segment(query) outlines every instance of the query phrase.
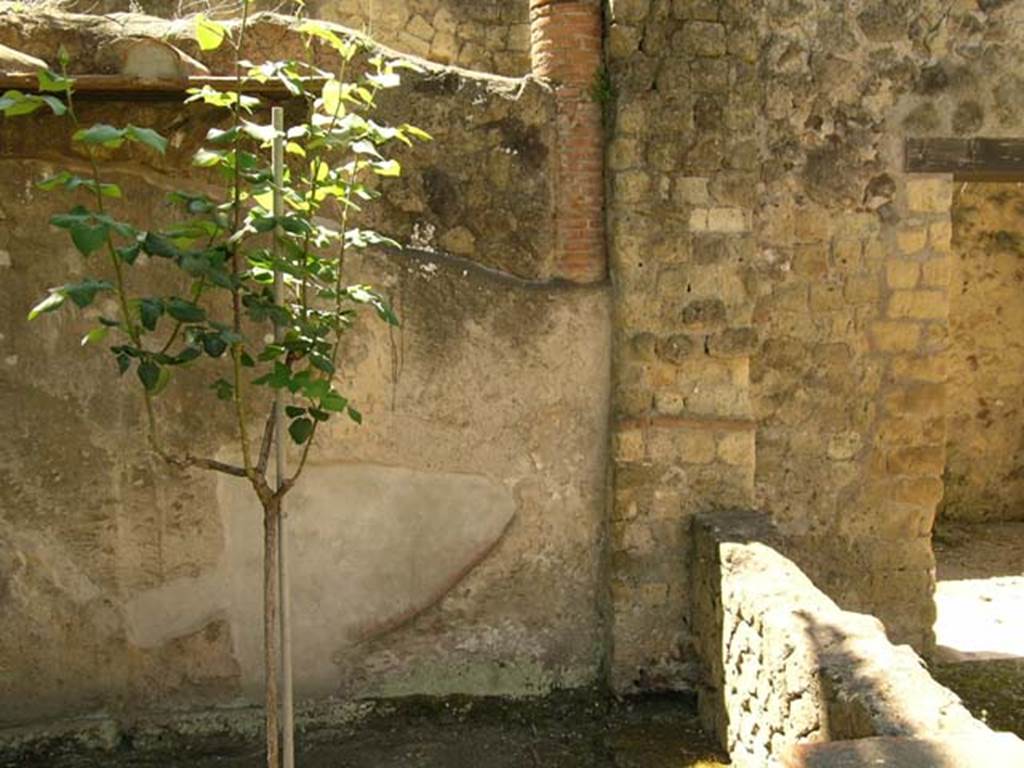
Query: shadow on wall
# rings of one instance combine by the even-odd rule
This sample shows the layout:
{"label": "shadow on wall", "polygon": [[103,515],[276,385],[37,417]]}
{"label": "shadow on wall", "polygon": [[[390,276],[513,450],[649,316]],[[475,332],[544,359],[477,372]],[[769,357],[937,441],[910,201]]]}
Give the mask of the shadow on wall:
{"label": "shadow on wall", "polygon": [[[822,621],[806,610],[796,614],[805,624],[805,636],[817,662],[815,669],[823,699],[821,731],[829,741],[867,740],[877,737],[910,736],[895,726],[888,733],[879,728],[875,720],[878,713],[871,710],[866,702],[886,699],[891,682],[886,679],[887,670],[863,639],[826,621]],[[868,740],[855,754],[870,759],[886,757],[886,744]],[[929,747],[935,762],[926,762],[921,765],[944,765],[940,761],[941,756]],[[857,681],[851,691],[849,679]],[[904,762],[892,762],[894,766]],[[846,680],[838,679],[841,674]]]}
{"label": "shadow on wall", "polygon": [[[907,768],[986,768],[997,765],[1019,765],[1024,758],[1021,742],[1011,734],[989,732],[980,722],[966,719],[967,713],[959,706],[936,706],[935,692],[946,691],[929,679],[933,689],[912,680],[901,681],[898,663],[895,670],[890,657],[879,649],[870,636],[850,632],[850,626],[840,627],[805,610],[795,613],[805,624],[804,634],[817,662],[815,668],[822,696],[822,732],[827,742],[791,745],[781,759],[783,768],[823,768],[889,765]],[[890,647],[897,655],[916,658],[907,646]],[[866,625],[879,624],[873,617],[861,616]],[[917,669],[923,669],[923,663],[917,660]],[[950,693],[949,700],[960,702]]]}

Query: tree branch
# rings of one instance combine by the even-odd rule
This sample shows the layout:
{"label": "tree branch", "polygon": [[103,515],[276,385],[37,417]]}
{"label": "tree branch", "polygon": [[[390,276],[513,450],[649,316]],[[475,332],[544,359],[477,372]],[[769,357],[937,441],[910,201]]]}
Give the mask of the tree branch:
{"label": "tree branch", "polygon": [[263,435],[262,435],[256,471],[260,476],[265,476],[269,459],[270,451],[272,446],[275,428],[274,410],[270,409],[264,427]]}
{"label": "tree branch", "polygon": [[244,478],[248,477],[246,470],[242,467],[212,459],[185,454],[184,456],[175,456],[169,453],[159,446],[156,442],[151,440],[151,446],[154,452],[163,460],[170,465],[180,469],[199,468],[218,472],[232,476]]}

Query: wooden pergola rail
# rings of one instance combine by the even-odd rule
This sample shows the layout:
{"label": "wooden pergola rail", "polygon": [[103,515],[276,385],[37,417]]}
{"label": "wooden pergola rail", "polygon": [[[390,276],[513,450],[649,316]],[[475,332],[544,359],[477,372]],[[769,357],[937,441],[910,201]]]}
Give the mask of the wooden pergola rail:
{"label": "wooden pergola rail", "polygon": [[[234,90],[237,82],[234,76],[198,75],[177,79],[143,79],[117,74],[70,74],[75,83],[75,92],[79,94],[129,99],[180,98],[189,89],[210,86],[219,90]],[[245,93],[279,99],[290,99],[292,94],[278,81],[259,82],[251,79],[243,79],[241,91]],[[33,73],[20,73],[8,74],[0,73],[0,92],[13,89],[25,92],[38,92],[37,76]],[[319,87],[322,81],[310,79],[309,84]]]}

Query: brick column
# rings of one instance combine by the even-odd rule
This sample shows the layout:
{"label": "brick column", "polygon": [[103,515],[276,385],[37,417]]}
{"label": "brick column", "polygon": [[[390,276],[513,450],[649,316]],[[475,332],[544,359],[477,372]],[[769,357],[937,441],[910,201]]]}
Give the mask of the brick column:
{"label": "brick column", "polygon": [[603,137],[601,107],[591,96],[591,88],[602,64],[602,20],[600,3],[596,0],[530,0],[532,70],[535,76],[551,81],[555,87],[558,110],[558,144],[555,151],[556,239],[555,275],[574,282],[589,283],[602,281],[606,274],[604,228]]}

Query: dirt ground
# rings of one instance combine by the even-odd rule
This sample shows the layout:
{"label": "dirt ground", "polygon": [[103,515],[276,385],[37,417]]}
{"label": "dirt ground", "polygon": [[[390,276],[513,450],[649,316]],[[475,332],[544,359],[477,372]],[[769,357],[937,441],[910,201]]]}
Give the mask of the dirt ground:
{"label": "dirt ground", "polygon": [[[692,699],[659,697],[615,702],[597,697],[562,696],[540,701],[468,700],[411,700],[378,704],[366,718],[345,728],[306,734],[300,739],[297,763],[306,768],[590,768],[715,768],[728,764],[699,728]],[[130,729],[123,735],[121,747],[112,753],[84,754],[51,746],[46,753],[5,762],[0,758],[0,766],[25,768],[128,768],[255,768],[261,764],[262,749],[258,743],[238,743],[222,739],[169,744],[161,749],[135,749]]]}
{"label": "dirt ground", "polygon": [[1001,523],[969,524],[940,523],[934,535],[934,546],[937,563],[937,581],[973,579],[983,579],[1008,576],[1024,576],[1024,521]]}

